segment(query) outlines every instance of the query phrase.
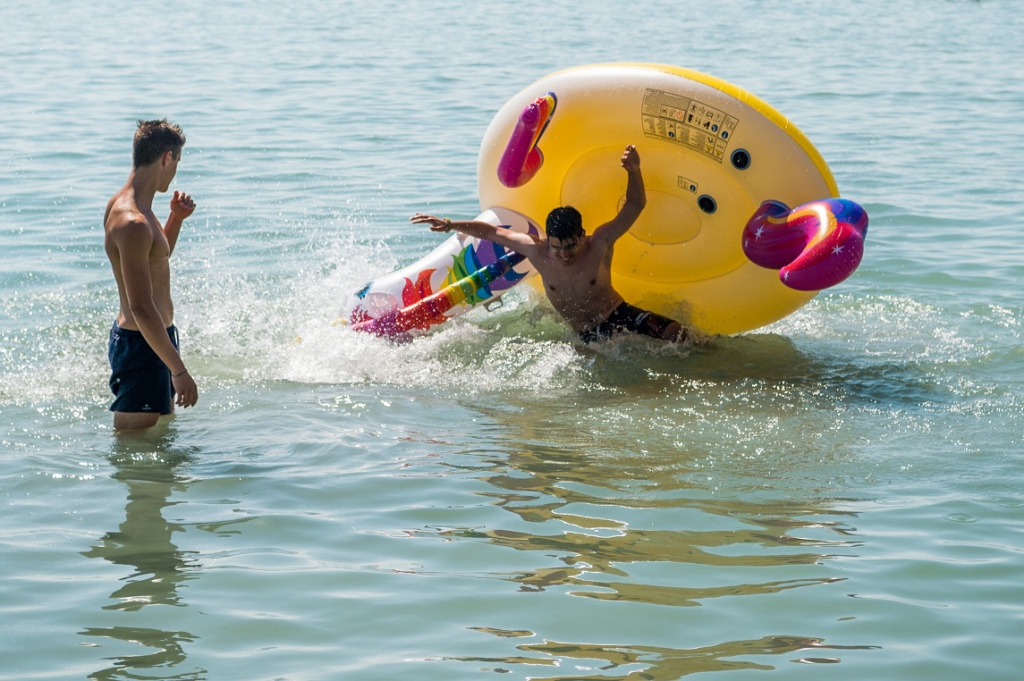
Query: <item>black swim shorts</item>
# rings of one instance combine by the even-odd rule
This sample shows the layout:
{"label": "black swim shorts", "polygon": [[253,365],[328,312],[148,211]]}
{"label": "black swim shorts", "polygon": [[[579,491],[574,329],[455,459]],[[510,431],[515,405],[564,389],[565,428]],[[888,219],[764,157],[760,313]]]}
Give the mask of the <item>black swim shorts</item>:
{"label": "black swim shorts", "polygon": [[585,343],[590,343],[609,338],[618,332],[627,331],[656,338],[661,338],[664,331],[674,320],[639,308],[624,302],[613,310],[606,320],[591,329],[580,334],[581,340]]}
{"label": "black swim shorts", "polygon": [[[112,371],[109,384],[115,399],[109,411],[132,413],[145,412],[149,413],[168,414],[173,411],[174,390],[169,369],[150,347],[140,331],[123,329],[115,322],[110,331],[108,347],[108,356]],[[176,326],[167,327],[167,333],[176,350],[180,346]]]}

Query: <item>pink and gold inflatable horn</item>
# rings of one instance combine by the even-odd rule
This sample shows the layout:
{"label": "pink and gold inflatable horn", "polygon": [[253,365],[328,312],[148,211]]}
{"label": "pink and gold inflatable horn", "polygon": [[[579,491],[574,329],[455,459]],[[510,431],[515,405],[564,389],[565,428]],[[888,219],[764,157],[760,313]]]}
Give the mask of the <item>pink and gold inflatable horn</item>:
{"label": "pink and gold inflatable horn", "polygon": [[743,232],[743,251],[750,260],[761,267],[779,270],[780,280],[792,289],[804,291],[821,290],[838,284],[852,274],[862,259],[868,220],[867,212],[855,202],[839,198],[809,202],[792,210],[780,201],[764,201],[748,222]]}
{"label": "pink and gold inflatable horn", "polygon": [[511,188],[519,187],[527,183],[533,177],[543,164],[543,155],[537,145],[553,114],[557,103],[554,93],[550,92],[544,96],[540,97],[523,109],[498,165],[497,172],[498,178],[502,185]]}

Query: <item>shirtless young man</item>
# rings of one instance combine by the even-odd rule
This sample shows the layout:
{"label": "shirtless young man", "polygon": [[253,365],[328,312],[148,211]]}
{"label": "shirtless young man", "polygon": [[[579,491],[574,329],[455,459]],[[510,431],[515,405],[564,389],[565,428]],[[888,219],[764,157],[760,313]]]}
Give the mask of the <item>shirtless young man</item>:
{"label": "shirtless young man", "polygon": [[104,220],[105,250],[111,264],[119,292],[120,308],[109,338],[108,353],[112,370],[110,386],[115,398],[110,410],[114,412],[114,430],[144,429],[155,425],[161,415],[173,413],[175,403],[184,408],[196,405],[199,391],[178,352],[178,335],[173,323],[173,303],[171,299],[169,258],[174,249],[182,223],[196,208],[190,195],[175,191],[170,203],[170,215],[162,226],[151,207],[156,193],[166,192],[175,174],[185,140],[180,128],[163,120],[139,121],[133,144],[133,167],[125,184],[108,202]]}
{"label": "shirtless young man", "polygon": [[565,319],[584,342],[590,343],[625,330],[671,341],[682,341],[688,334],[679,322],[629,305],[612,286],[610,266],[615,242],[631,228],[646,205],[646,194],[640,167],[640,157],[634,145],[628,145],[620,161],[628,176],[624,206],[612,220],[598,227],[589,236],[584,233],[581,214],[574,208],[566,206],[553,209],[546,219],[546,240],[476,221],[455,221],[417,213],[411,222],[429,224],[432,231],[445,232],[456,230],[474,237],[490,240],[527,257],[541,276],[546,294],[556,311]]}

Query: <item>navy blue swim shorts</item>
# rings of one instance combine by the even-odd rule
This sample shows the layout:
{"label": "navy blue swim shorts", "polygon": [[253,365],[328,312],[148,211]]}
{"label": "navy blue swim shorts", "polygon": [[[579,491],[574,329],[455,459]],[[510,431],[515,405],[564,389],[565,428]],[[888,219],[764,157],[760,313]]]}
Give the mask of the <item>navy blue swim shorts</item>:
{"label": "navy blue swim shorts", "polygon": [[613,310],[606,320],[579,335],[583,343],[591,343],[612,337],[616,332],[627,331],[656,338],[661,338],[664,331],[674,320],[642,309],[624,302]]}
{"label": "navy blue swim shorts", "polygon": [[[108,356],[112,371],[109,384],[115,399],[109,411],[132,413],[145,412],[149,413],[168,414],[173,411],[174,390],[169,369],[150,347],[140,331],[123,329],[115,322],[111,329],[108,346]],[[180,346],[176,326],[167,327],[167,333],[176,350]]]}

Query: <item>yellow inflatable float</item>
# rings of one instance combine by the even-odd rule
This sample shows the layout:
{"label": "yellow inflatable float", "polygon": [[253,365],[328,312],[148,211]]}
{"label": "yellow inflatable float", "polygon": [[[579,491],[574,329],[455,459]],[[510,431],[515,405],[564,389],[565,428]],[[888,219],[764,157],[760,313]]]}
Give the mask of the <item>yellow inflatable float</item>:
{"label": "yellow inflatable float", "polygon": [[[551,208],[570,204],[582,212],[587,230],[613,218],[624,200],[625,178],[617,161],[625,144],[636,144],[641,154],[648,205],[628,234],[617,242],[612,266],[614,286],[631,304],[689,322],[706,333],[737,333],[769,324],[797,310],[816,294],[784,287],[775,272],[755,265],[745,257],[740,237],[745,225],[764,200],[777,200],[792,206],[839,194],[830,170],[808,139],[780,113],[752,94],[719,79],[687,69],[647,64],[606,64],[569,69],[543,78],[514,96],[495,116],[483,139],[478,164],[479,197],[482,206],[502,206],[528,216],[541,225]],[[545,160],[533,177],[521,187],[505,187],[497,176],[498,165],[524,107],[551,91],[557,98],[556,111],[537,145]]]}
{"label": "yellow inflatable float", "polygon": [[[540,79],[510,99],[495,116],[483,137],[478,162],[479,201],[485,215],[501,212],[516,216],[515,230],[540,230],[550,209],[568,204],[581,211],[587,231],[613,218],[624,201],[626,179],[618,161],[625,144],[635,144],[641,155],[648,205],[627,235],[617,241],[612,265],[613,285],[630,303],[679,320],[710,334],[732,334],[757,328],[783,318],[811,300],[818,290],[798,290],[780,281],[779,263],[755,265],[749,245],[769,230],[792,247],[794,230],[806,232],[795,253],[818,243],[818,250],[843,253],[847,243],[826,240],[837,224],[826,205],[799,214],[824,216],[812,228],[785,226],[787,208],[839,196],[831,171],[809,140],[781,114],[756,96],[717,78],[687,69],[654,64],[618,63],[571,68]],[[476,305],[490,303],[533,270],[494,244],[455,235],[432,254],[395,275],[370,282],[349,300],[349,319],[357,329],[388,336],[429,327]],[[861,250],[842,264],[844,278],[858,265]]]}

